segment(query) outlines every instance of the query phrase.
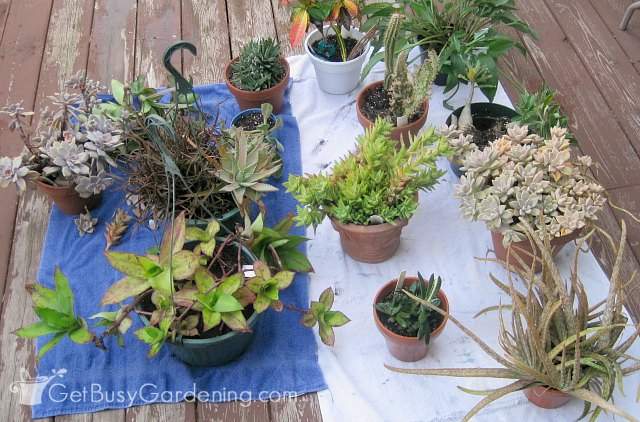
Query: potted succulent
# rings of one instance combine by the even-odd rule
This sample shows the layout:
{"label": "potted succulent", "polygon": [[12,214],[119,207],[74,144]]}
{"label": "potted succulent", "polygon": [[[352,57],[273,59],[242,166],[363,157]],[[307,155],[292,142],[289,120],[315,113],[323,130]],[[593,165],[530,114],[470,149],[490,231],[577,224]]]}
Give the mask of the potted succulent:
{"label": "potted succulent", "polygon": [[393,139],[407,143],[410,135],[415,136],[426,122],[428,111],[428,102],[431,90],[431,86],[439,68],[439,62],[436,53],[430,52],[428,61],[423,62],[415,72],[410,72],[408,66],[408,52],[404,51],[397,54],[396,41],[402,18],[400,14],[394,14],[385,33],[384,43],[385,63],[385,76],[384,81],[379,81],[369,84],[358,94],[356,105],[358,119],[362,126],[366,128],[371,127],[377,118],[387,119],[394,127],[391,133]]}
{"label": "potted succulent", "polygon": [[[449,311],[448,299],[441,289],[442,280],[432,275],[427,282],[418,271],[418,277],[406,277],[403,271],[398,278],[387,283],[379,290],[374,299],[374,308],[373,312],[374,320],[378,329],[384,338],[390,353],[397,359],[407,362],[415,362],[425,357],[428,351],[428,346],[431,340],[439,335],[444,329]],[[443,310],[444,316],[421,304],[407,295],[407,292]]]}
{"label": "potted succulent", "polygon": [[[626,239],[626,228],[623,220],[621,238],[617,246],[611,238],[611,244],[606,243],[616,263],[611,276],[607,297],[595,304],[590,303],[580,276],[578,255],[581,248],[577,248],[569,275],[564,279],[552,258],[551,234],[545,231],[542,240],[535,229],[524,220],[522,229],[536,244],[541,253],[544,270],[541,275],[525,274],[523,278],[525,285],[523,289],[517,289],[513,282],[504,282],[492,277],[493,283],[511,297],[512,305],[501,305],[484,310],[496,309],[502,314],[510,311],[512,316],[500,315],[499,337],[502,353],[494,350],[481,338],[450,314],[449,319],[482,348],[486,353],[500,364],[503,368],[419,369],[389,368],[397,372],[435,376],[480,377],[510,380],[509,385],[481,392],[484,397],[462,420],[469,421],[486,406],[507,394],[522,391],[533,404],[545,408],[559,407],[573,398],[583,400],[585,405],[581,419],[591,413],[590,420],[596,420],[604,410],[634,422],[639,419],[612,403],[612,396],[617,385],[621,388],[623,377],[640,369],[637,357],[629,355],[628,350],[637,338],[637,330],[624,340],[622,331],[630,322],[624,311],[624,290],[631,280],[624,279],[620,267]],[[444,316],[446,312],[431,303],[412,295],[420,303]],[[595,231],[591,231],[578,243],[584,246]],[[479,391],[462,389],[475,395]]]}
{"label": "potted succulent", "polygon": [[[259,201],[262,193],[276,188],[264,182],[270,175],[278,172],[281,166],[272,132],[278,129],[278,124],[268,128],[261,125],[260,130],[245,131],[239,128],[221,128],[217,121],[191,103],[173,101],[160,103],[151,88],[142,88],[143,81],[138,80],[128,85],[113,82],[115,102],[108,105],[105,112],[123,127],[122,137],[126,145],[126,151],[120,157],[127,167],[125,189],[128,200],[139,221],[161,222],[171,215],[173,209],[168,206],[167,198],[174,198],[177,212],[185,211],[189,220],[204,222],[214,217],[226,229],[232,231],[236,224],[243,224],[242,214],[249,211],[251,200]],[[258,156],[259,162],[254,168],[245,159]]]}
{"label": "potted succulent", "polygon": [[264,103],[271,104],[275,113],[280,113],[284,100],[284,93],[288,84],[290,71],[288,62],[282,55],[279,45],[271,38],[265,38],[256,40],[250,40],[242,49],[239,56],[228,63],[224,72],[225,82],[229,90],[235,97],[241,110],[252,108],[258,108]]}
{"label": "potted succulent", "polygon": [[97,112],[98,99],[97,94],[101,89],[101,85],[79,74],[65,83],[65,91],[49,97],[53,108],[43,110],[37,118],[38,124],[36,128],[25,122],[35,114],[25,111],[20,104],[9,105],[2,108],[0,114],[7,114],[11,120],[9,126],[10,130],[18,133],[25,147],[21,154],[13,158],[5,157],[0,158],[0,187],[6,187],[10,184],[15,184],[21,193],[25,190],[28,182],[33,182],[37,189],[49,197],[63,213],[73,215],[95,207],[100,203],[100,194],[111,184],[110,167],[116,167],[115,157],[121,144],[119,130],[113,123]]}
{"label": "potted succulent", "polygon": [[[551,131],[554,127],[558,127],[568,128],[568,119],[562,112],[560,106],[556,100],[556,94],[550,87],[544,86],[539,90],[532,93],[523,90],[515,107],[516,114],[511,120],[521,126],[527,125],[530,131],[547,139],[551,137]],[[567,131],[566,138],[573,140],[573,136]]]}
{"label": "potted succulent", "polygon": [[241,242],[241,238],[236,233],[217,238],[221,226],[212,219],[204,229],[186,226],[185,213],[181,213],[166,231],[158,250],[144,255],[110,251],[105,254],[111,265],[125,276],[111,286],[102,298],[102,305],[120,305],[119,310],[100,312],[90,318],[97,320],[96,326],[106,327],[102,333],[96,333],[82,317],[76,316],[73,307],[73,294],[68,281],[59,269],[55,274],[55,290],[36,284],[32,296],[39,322],[19,329],[16,333],[19,337],[32,338],[54,334],[53,338],[39,350],[39,358],[66,336],[78,344],[93,343],[96,347],[105,348],[105,337],[113,335],[121,338],[133,324],[131,314],[136,313],[145,325],[135,331],[135,337],[149,345],[149,357],[155,356],[166,343],[177,358],[192,366],[212,366],[225,364],[241,355],[250,344],[256,321],[262,313],[271,308],[279,312],[285,309],[302,313],[303,323],[307,326],[319,325],[322,340],[332,346],[334,341],[333,328],[350,322],[343,313],[331,310],[334,293],[329,289],[323,292],[318,302],[313,302],[308,310],[288,305],[279,300],[279,292],[290,286],[294,279],[295,272],[276,269],[258,260]]}
{"label": "potted succulent", "polygon": [[529,134],[528,127],[512,124],[507,129],[507,134],[482,150],[475,148],[464,157],[463,165],[465,172],[456,188],[456,197],[460,199],[463,217],[473,221],[483,221],[491,231],[495,253],[498,261],[519,265],[523,269],[540,268],[540,252],[535,250],[520,225],[524,220],[534,228],[534,234],[540,238],[545,230],[550,235],[554,254],[569,240],[576,238],[584,228],[595,221],[604,204],[603,187],[590,177],[588,169],[593,162],[589,156],[571,157],[571,145],[566,136],[566,130],[556,127],[552,129],[550,139],[545,140],[534,134]]}
{"label": "potted succulent", "polygon": [[335,230],[339,232],[343,250],[355,260],[372,263],[385,261],[393,255],[399,246],[401,231],[418,207],[418,191],[432,189],[444,173],[436,167],[436,160],[440,155],[448,153],[446,139],[435,135],[432,129],[412,139],[408,146],[399,146],[391,137],[392,124],[379,118],[374,125],[357,138],[357,149],[336,163],[330,174],[320,174],[304,176],[291,175],[285,186],[300,203],[296,220],[299,224],[316,227],[328,216]]}
{"label": "potted succulent", "polygon": [[[304,37],[304,48],[314,67],[318,84],[321,90],[330,94],[345,94],[355,89],[360,80],[360,73],[367,54],[369,36],[365,36],[352,25],[352,20],[357,18],[359,9],[356,0],[281,0],[282,4],[288,5],[292,8],[291,17],[292,25],[290,33],[290,41],[292,46],[297,46],[301,44]],[[311,23],[316,27],[305,37],[308,28]]]}

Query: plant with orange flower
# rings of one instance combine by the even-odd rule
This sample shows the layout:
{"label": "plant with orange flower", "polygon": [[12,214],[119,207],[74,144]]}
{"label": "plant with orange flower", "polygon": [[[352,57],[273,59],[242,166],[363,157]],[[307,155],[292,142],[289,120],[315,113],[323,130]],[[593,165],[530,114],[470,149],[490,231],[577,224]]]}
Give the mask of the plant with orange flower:
{"label": "plant with orange flower", "polygon": [[313,24],[323,36],[327,36],[323,31],[326,23],[328,23],[336,37],[342,60],[346,62],[348,54],[345,42],[342,36],[342,29],[351,30],[352,20],[358,17],[360,8],[358,4],[360,0],[280,0],[280,4],[291,8],[291,21],[292,23],[289,35],[291,45],[295,47],[301,44],[309,25]]}

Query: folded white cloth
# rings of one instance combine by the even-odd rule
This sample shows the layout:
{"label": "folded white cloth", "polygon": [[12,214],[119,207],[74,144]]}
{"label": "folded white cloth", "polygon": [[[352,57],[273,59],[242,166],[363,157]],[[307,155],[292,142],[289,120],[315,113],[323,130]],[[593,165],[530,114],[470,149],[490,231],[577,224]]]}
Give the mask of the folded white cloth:
{"label": "folded white cloth", "polygon": [[[452,194],[458,178],[450,171],[446,160],[442,159],[438,166],[448,170],[435,191],[421,194],[419,209],[403,232],[400,248],[392,259],[380,264],[365,264],[354,261],[341,250],[338,235],[327,220],[314,232],[309,228],[308,255],[316,271],[311,277],[311,298],[315,299],[326,286],[332,286],[337,292],[334,308],[345,312],[353,321],[336,330],[336,345],[332,348],[319,344],[319,359],[329,390],[319,393],[323,421],[459,421],[481,398],[457,390],[458,385],[473,389],[485,389],[506,385],[504,381],[417,376],[394,373],[384,368],[383,363],[405,367],[500,367],[450,321],[440,336],[432,342],[428,356],[414,364],[399,362],[388,353],[383,339],[375,327],[372,315],[373,297],[381,285],[394,278],[403,270],[412,275],[419,271],[426,276],[435,273],[443,278],[443,288],[449,299],[451,313],[497,350],[498,319],[495,313],[473,319],[479,309],[510,301],[489,280],[490,273],[506,280],[506,273],[499,265],[478,261],[474,257],[484,257],[492,246],[490,233],[483,224],[465,221],[460,215],[458,202]],[[355,99],[359,89],[347,95],[329,95],[319,90],[313,68],[306,56],[290,57],[292,79],[291,102],[300,128],[303,170],[308,174],[328,169],[334,161],[354,148],[356,136],[364,132],[356,118]],[[558,410],[542,410],[529,403],[519,391],[496,402],[477,415],[477,421],[546,421],[575,420],[582,413],[582,402],[575,400]],[[590,252],[580,255],[581,275],[594,304],[606,295],[609,281]],[[626,397],[616,392],[615,403],[633,414],[640,415],[640,407],[635,401],[640,376],[635,375],[625,379]],[[444,89],[434,86],[429,108],[427,125],[441,126],[451,112],[442,106]],[[568,269],[575,245],[567,245],[557,259],[563,269]],[[467,91],[463,86],[452,101],[456,107],[463,104]],[[506,93],[500,88],[494,102],[511,105]],[[379,66],[367,79],[383,79],[382,70]],[[640,357],[640,345],[637,341],[630,352]],[[615,420],[612,416],[603,415],[600,420]],[[477,93],[477,101],[485,101],[481,93]]]}

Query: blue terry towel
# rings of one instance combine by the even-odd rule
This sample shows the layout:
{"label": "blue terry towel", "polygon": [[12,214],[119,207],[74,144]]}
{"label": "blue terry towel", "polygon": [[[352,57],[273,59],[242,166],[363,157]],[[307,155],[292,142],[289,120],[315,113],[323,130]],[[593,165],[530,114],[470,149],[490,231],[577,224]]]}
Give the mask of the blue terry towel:
{"label": "blue terry towel", "polygon": [[[120,348],[113,337],[108,340],[106,352],[89,345],[77,345],[66,339],[45,355],[38,366],[38,376],[50,378],[41,395],[41,403],[32,407],[33,418],[39,418],[65,414],[92,412],[110,408],[122,408],[154,402],[178,402],[194,394],[201,400],[214,402],[274,398],[283,394],[292,395],[323,390],[326,385],[317,362],[317,347],[313,333],[300,324],[300,314],[284,310],[281,314],[269,309],[259,321],[253,342],[247,352],[237,360],[223,367],[211,368],[190,367],[173,357],[165,346],[154,359],[147,358],[148,347],[131,334],[141,325],[134,316],[134,325],[125,337],[125,348]],[[102,252],[105,246],[104,230],[117,208],[126,206],[122,193],[116,190],[104,193],[102,205],[91,213],[100,219],[93,235],[79,236],[71,216],[64,215],[53,206],[38,276],[39,283],[52,287],[54,269],[58,265],[69,279],[76,298],[75,307],[77,315],[86,318],[106,308],[100,308],[101,297],[110,285],[121,278],[121,274],[110,267]],[[297,120],[292,116],[287,94],[286,106],[280,115],[285,123],[278,136],[284,146],[284,175],[301,173],[301,160]],[[196,87],[205,111],[213,114],[219,104],[221,118],[228,122],[240,110],[223,83]],[[280,190],[264,197],[268,209],[267,224],[272,225],[286,215],[295,212],[296,201],[278,183]],[[128,231],[121,244],[113,250],[142,253],[157,243],[162,234],[143,228]],[[290,288],[283,292],[282,301],[301,307],[308,306],[308,276],[299,274]],[[304,235],[304,229],[296,227],[294,233]],[[38,347],[43,345],[45,340],[38,340]]]}

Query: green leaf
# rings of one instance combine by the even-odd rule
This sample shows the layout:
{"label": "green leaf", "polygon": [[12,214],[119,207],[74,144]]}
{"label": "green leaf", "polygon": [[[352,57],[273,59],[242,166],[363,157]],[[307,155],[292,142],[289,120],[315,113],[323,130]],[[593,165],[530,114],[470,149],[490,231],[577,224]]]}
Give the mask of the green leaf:
{"label": "green leaf", "polygon": [[319,333],[320,337],[324,344],[328,345],[329,346],[333,346],[335,342],[335,335],[332,327],[326,324],[325,324],[321,321],[319,321]]}
{"label": "green leaf", "polygon": [[212,289],[214,285],[215,281],[211,273],[205,268],[199,267],[195,273],[195,281],[197,288],[199,292],[204,293]]}
{"label": "green leaf", "polygon": [[204,330],[206,331],[219,325],[221,321],[221,315],[219,312],[211,311],[205,308],[202,312],[204,326]]}
{"label": "green leaf", "polygon": [[218,221],[214,219],[212,219],[207,225],[206,231],[213,239],[219,233],[220,229],[220,225]]}
{"label": "green leaf", "polygon": [[265,311],[269,307],[271,303],[271,299],[261,294],[258,294],[253,304],[254,310],[257,313],[261,313]]}
{"label": "green leaf", "polygon": [[221,314],[222,321],[231,329],[234,331],[248,331],[249,329],[246,319],[242,311],[238,310],[233,312],[226,312]]}
{"label": "green leaf", "polygon": [[339,327],[344,325],[351,321],[350,319],[340,311],[326,311],[324,315],[324,321],[329,325],[333,327]]}
{"label": "green leaf", "polygon": [[274,280],[278,289],[282,290],[290,286],[294,278],[295,273],[290,271],[281,271],[273,276],[272,280]]}
{"label": "green leaf", "polygon": [[155,262],[148,258],[143,256],[138,256],[134,254],[114,251],[108,251],[106,256],[111,266],[126,275],[136,278],[143,279],[148,277],[149,271],[153,271],[154,266],[155,267],[159,268]]}
{"label": "green leaf", "polygon": [[165,296],[170,297],[172,292],[172,281],[170,272],[168,270],[164,270],[159,274],[157,276],[153,277],[149,280],[149,283],[153,289],[158,291]]}
{"label": "green leaf", "polygon": [[57,305],[56,310],[68,315],[74,315],[73,305],[74,297],[70,287],[68,278],[63,274],[59,267],[56,267],[54,277],[56,294],[58,306]]}
{"label": "green leaf", "polygon": [[221,294],[218,298],[214,305],[212,310],[218,312],[224,313],[225,312],[232,312],[242,310],[243,306],[239,303],[237,299],[230,294]]}
{"label": "green leaf", "polygon": [[124,105],[124,96],[125,92],[123,83],[115,79],[111,81],[111,88],[112,94],[119,105]]}
{"label": "green leaf", "polygon": [[48,325],[43,321],[39,321],[28,326],[19,329],[14,333],[18,336],[22,338],[35,338],[46,335],[55,333],[61,331],[61,329],[52,327]]}
{"label": "green leaf", "polygon": [[101,305],[106,305],[119,303],[130,297],[138,295],[151,287],[151,284],[144,279],[132,277],[126,277],[111,285],[102,298]]}
{"label": "green leaf", "polygon": [[152,344],[160,341],[162,336],[162,332],[159,328],[151,326],[147,326],[137,330],[134,334],[137,338],[147,344]]}
{"label": "green leaf", "polygon": [[79,344],[85,344],[89,342],[93,339],[93,334],[89,330],[85,321],[81,319],[81,327],[69,333],[69,337],[74,343]]}
{"label": "green leaf", "polygon": [[160,247],[160,263],[163,264],[167,263],[171,255],[183,250],[186,234],[186,225],[185,212],[183,211],[176,217],[171,226],[166,229]]}
{"label": "green leaf", "polygon": [[260,278],[264,280],[267,280],[271,278],[271,273],[269,269],[268,265],[261,261],[255,261],[253,265],[254,272],[256,273],[256,277]]}
{"label": "green leaf", "polygon": [[196,227],[189,227],[186,229],[185,240],[187,242],[196,241],[203,242],[207,242],[213,237],[204,230]]}
{"label": "green leaf", "polygon": [[55,290],[50,289],[45,287],[39,284],[35,284],[33,294],[32,292],[31,297],[35,307],[55,309],[59,311],[61,309],[57,309],[58,303]]}
{"label": "green leaf", "polygon": [[250,226],[253,233],[261,233],[264,227],[263,216],[261,212],[256,218],[252,224]]}
{"label": "green leaf", "polygon": [[305,312],[303,315],[302,320],[302,324],[307,327],[311,328],[316,325],[318,321],[315,315],[311,312]]}
{"label": "green leaf", "polygon": [[172,273],[174,280],[183,280],[192,278],[199,267],[199,257],[191,251],[185,250],[181,250],[173,255],[171,262],[173,273]]}
{"label": "green leaf", "polygon": [[239,272],[235,274],[231,275],[224,279],[217,288],[219,292],[230,295],[236,292],[242,285],[243,281],[243,276]]}
{"label": "green leaf", "polygon": [[273,279],[272,279],[265,289],[262,290],[262,294],[274,301],[279,299],[279,290]]}
{"label": "green leaf", "polygon": [[72,329],[78,326],[77,320],[73,317],[51,309],[45,308],[35,308],[36,315],[48,325],[53,328],[63,330],[67,330]]}
{"label": "green leaf", "polygon": [[56,335],[48,342],[41,347],[39,349],[37,357],[39,361],[48,351],[49,351],[54,347],[65,337],[65,333],[64,332],[56,334]]}
{"label": "green leaf", "polygon": [[210,257],[213,257],[216,245],[216,241],[215,237],[210,240],[206,242],[203,242],[200,244],[201,252]]}
{"label": "green leaf", "polygon": [[330,288],[326,288],[321,294],[319,298],[319,302],[323,304],[325,307],[325,309],[329,309],[333,306],[334,300],[334,293],[332,289]]}

